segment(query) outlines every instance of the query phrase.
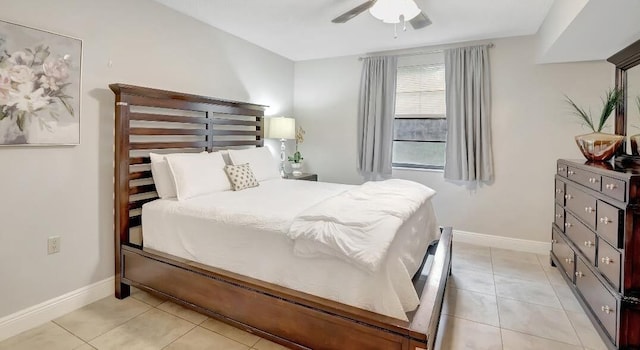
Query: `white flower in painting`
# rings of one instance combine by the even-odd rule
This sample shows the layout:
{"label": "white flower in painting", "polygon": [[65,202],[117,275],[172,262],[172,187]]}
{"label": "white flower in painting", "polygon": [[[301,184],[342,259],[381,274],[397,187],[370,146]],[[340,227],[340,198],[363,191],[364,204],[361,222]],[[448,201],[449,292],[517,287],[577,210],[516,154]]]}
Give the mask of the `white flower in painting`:
{"label": "white flower in painting", "polygon": [[58,81],[62,81],[66,80],[69,76],[69,62],[70,58],[67,54],[62,58],[55,58],[51,57],[47,58],[43,64],[43,70],[45,74],[49,77],[56,79]]}
{"label": "white flower in painting", "polygon": [[10,55],[8,61],[14,65],[25,65],[29,66],[33,63],[34,59],[34,55],[30,53],[21,51],[17,51]]}
{"label": "white flower in painting", "polygon": [[7,106],[14,106],[19,110],[32,113],[46,106],[50,103],[51,97],[44,95],[44,88],[39,88],[34,91],[34,83],[32,82],[22,84],[18,85],[17,90],[11,91],[10,94],[10,100]]}
{"label": "white flower in painting", "polygon": [[11,79],[9,75],[8,71],[0,69],[0,106],[6,105],[8,103],[9,99],[9,93],[12,88],[11,83]]}
{"label": "white flower in painting", "polygon": [[20,84],[35,81],[36,77],[32,69],[25,65],[15,65],[9,69],[9,73],[11,80]]}
{"label": "white flower in painting", "polygon": [[41,75],[39,81],[41,85],[44,89],[48,89],[52,91],[56,91],[60,89],[55,78],[49,77],[45,75]]}

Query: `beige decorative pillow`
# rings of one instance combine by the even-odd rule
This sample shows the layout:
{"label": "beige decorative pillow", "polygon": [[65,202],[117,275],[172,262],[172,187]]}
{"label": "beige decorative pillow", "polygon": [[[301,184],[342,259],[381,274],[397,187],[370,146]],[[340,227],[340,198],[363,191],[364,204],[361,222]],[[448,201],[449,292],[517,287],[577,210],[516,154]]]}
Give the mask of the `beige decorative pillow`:
{"label": "beige decorative pillow", "polygon": [[260,186],[254,175],[250,166],[247,162],[246,164],[234,165],[226,165],[224,169],[232,185],[234,191],[239,191],[248,188]]}

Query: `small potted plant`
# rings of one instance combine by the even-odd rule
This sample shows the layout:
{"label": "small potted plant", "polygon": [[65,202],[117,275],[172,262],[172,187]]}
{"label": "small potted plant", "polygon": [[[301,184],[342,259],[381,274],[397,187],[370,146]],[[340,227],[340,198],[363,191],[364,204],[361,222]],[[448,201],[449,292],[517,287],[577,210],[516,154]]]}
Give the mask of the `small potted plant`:
{"label": "small potted plant", "polygon": [[625,136],[612,134],[601,133],[612,113],[621,101],[623,95],[622,91],[614,88],[607,91],[605,97],[602,99],[603,105],[597,124],[593,120],[591,113],[580,107],[570,98],[565,95],[566,101],[574,110],[574,114],[580,118],[593,132],[588,134],[576,136],[575,139],[578,146],[581,151],[586,158],[591,161],[607,161],[613,156],[623,140]]}
{"label": "small potted plant", "polygon": [[296,130],[295,136],[296,146],[295,151],[293,155],[288,157],[290,163],[293,170],[293,175],[298,176],[302,174],[301,167],[302,169],[302,160],[304,159],[298,149],[299,144],[303,143],[304,139],[305,131],[302,127],[298,126]]}

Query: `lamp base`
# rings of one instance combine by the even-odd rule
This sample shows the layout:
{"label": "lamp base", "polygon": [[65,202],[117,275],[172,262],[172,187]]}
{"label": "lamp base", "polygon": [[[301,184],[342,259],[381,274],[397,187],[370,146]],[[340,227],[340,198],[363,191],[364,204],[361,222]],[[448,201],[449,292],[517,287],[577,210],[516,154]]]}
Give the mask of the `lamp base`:
{"label": "lamp base", "polygon": [[286,175],[284,166],[285,160],[285,156],[286,147],[285,143],[286,139],[280,139],[281,143],[280,162],[280,175],[283,179]]}

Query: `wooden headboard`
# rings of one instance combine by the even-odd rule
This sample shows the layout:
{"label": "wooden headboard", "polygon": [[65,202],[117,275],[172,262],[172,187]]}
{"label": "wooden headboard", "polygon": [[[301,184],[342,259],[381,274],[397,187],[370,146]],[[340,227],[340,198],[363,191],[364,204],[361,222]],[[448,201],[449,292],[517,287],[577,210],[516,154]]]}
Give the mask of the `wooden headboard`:
{"label": "wooden headboard", "polygon": [[163,153],[213,151],[219,149],[255,147],[263,146],[264,129],[263,118],[266,106],[136,86],[121,84],[108,85],[116,95],[115,104],[115,215],[116,260],[119,260],[120,244],[142,245],[141,241],[131,242],[131,232],[141,231],[141,205],[157,198],[150,168],[149,152]]}

